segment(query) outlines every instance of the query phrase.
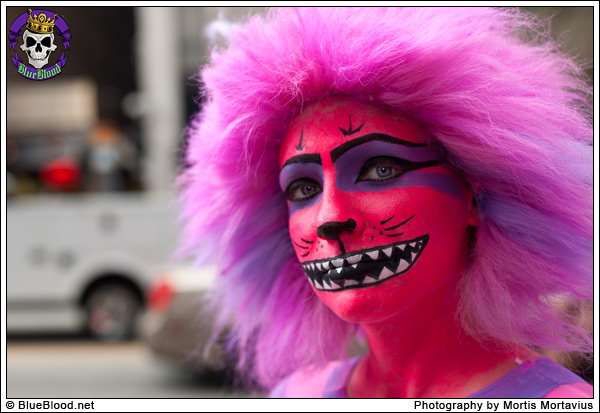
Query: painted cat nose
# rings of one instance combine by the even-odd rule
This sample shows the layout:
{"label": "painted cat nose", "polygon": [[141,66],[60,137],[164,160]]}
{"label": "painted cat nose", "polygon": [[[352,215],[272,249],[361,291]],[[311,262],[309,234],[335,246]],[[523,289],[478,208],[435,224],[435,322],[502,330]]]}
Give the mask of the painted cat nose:
{"label": "painted cat nose", "polygon": [[335,240],[339,240],[341,233],[345,231],[353,231],[357,226],[357,222],[353,219],[349,219],[344,222],[331,221],[323,224],[317,228],[317,234],[319,237],[334,241]]}

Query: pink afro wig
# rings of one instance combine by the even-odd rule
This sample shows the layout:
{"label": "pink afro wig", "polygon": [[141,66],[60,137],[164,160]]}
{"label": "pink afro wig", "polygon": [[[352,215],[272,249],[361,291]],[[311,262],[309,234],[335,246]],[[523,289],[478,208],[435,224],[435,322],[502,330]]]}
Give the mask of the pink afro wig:
{"label": "pink afro wig", "polygon": [[278,185],[278,156],[281,139],[290,120],[306,104],[336,94],[383,105],[420,123],[447,151],[447,162],[461,171],[475,193],[482,221],[474,237],[468,269],[461,277],[459,318],[465,330],[479,339],[557,350],[589,350],[590,337],[579,327],[573,315],[555,310],[557,298],[576,303],[592,297],[592,161],[591,88],[585,81],[581,67],[559,51],[542,22],[516,9],[488,8],[303,8],[271,10],[266,17],[256,16],[235,31],[227,48],[213,52],[210,64],[200,72],[206,102],[188,129],[187,169],[179,176],[185,230],[181,252],[198,256],[198,265],[215,264],[220,276],[214,302],[218,325],[232,330],[229,343],[240,353],[240,365],[251,366],[257,381],[266,389],[296,368],[338,357],[357,328],[340,320],[316,298],[302,272],[288,236],[286,203]]}

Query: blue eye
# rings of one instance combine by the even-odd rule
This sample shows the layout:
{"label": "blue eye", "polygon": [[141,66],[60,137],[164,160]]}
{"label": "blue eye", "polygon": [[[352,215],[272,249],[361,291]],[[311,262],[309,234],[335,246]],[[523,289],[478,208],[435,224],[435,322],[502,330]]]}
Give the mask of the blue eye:
{"label": "blue eye", "polygon": [[406,171],[401,159],[397,158],[382,156],[384,157],[377,157],[369,159],[363,166],[356,181],[356,182],[367,181],[383,181],[397,177]]}
{"label": "blue eye", "polygon": [[382,178],[386,178],[389,177],[396,172],[396,168],[387,166],[380,166],[382,167],[377,167],[375,170],[378,177]]}
{"label": "blue eye", "polygon": [[355,183],[362,182],[385,181],[394,179],[399,177],[405,173],[410,171],[437,165],[442,162],[438,160],[434,160],[421,162],[415,162],[405,159],[387,156],[372,157],[364,163],[356,180]]}
{"label": "blue eye", "polygon": [[303,178],[295,181],[290,184],[286,190],[285,193],[286,198],[292,202],[306,201],[312,198],[322,192],[322,188],[320,184],[311,179]]}

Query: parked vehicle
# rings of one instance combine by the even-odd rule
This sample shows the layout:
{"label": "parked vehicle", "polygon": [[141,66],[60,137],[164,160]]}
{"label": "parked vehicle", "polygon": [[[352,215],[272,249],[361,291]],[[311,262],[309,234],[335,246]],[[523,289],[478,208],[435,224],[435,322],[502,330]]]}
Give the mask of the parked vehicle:
{"label": "parked vehicle", "polygon": [[156,356],[172,365],[199,373],[207,371],[221,371],[233,359],[228,359],[218,339],[213,343],[213,318],[207,301],[214,284],[216,275],[214,269],[209,267],[198,269],[186,263],[182,263],[169,269],[156,279],[149,290],[147,305],[142,322],[142,335]]}
{"label": "parked vehicle", "polygon": [[94,337],[101,340],[114,341],[131,337],[136,333],[138,319],[144,304],[148,287],[160,270],[168,264],[176,244],[177,230],[175,223],[176,210],[169,194],[114,193],[107,194],[60,196],[39,195],[14,199],[7,206],[7,333],[54,332],[77,332],[85,329]]}

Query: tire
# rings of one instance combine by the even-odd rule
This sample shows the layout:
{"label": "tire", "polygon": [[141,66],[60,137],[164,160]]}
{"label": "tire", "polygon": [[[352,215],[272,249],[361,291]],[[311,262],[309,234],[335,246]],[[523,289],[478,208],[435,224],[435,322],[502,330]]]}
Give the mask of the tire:
{"label": "tire", "polygon": [[86,329],[89,334],[96,339],[107,342],[113,342],[126,340],[133,337],[136,329],[137,320],[141,309],[142,304],[134,291],[130,288],[126,286],[114,283],[101,285],[97,287],[90,293],[85,302],[86,318]]}

